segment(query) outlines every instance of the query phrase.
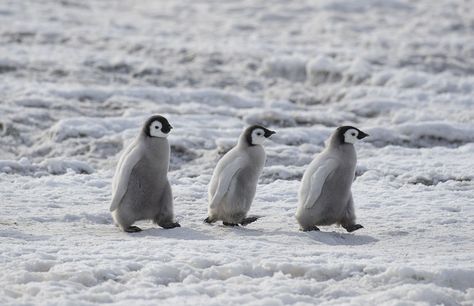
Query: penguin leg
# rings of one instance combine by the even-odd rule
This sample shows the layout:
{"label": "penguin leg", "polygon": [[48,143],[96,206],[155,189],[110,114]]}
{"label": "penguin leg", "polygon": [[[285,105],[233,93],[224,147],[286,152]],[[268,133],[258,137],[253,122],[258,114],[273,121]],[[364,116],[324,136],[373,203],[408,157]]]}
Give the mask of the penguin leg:
{"label": "penguin leg", "polygon": [[346,210],[342,218],[339,222],[344,229],[348,232],[352,232],[361,228],[363,228],[363,226],[359,224],[356,224],[355,220],[356,220],[354,209],[354,205],[352,195],[351,195],[347,205]]}
{"label": "penguin leg", "polygon": [[242,226],[245,226],[258,220],[261,217],[255,216],[251,216],[253,217],[247,217],[243,219],[240,223]]}
{"label": "penguin leg", "polygon": [[257,220],[252,217],[248,218],[249,222],[247,223],[243,222],[247,220],[246,216],[246,212],[238,211],[239,212],[235,212],[229,213],[223,221],[223,225],[228,226],[238,226],[239,224],[244,225],[248,224],[255,221]]}
{"label": "penguin leg", "polygon": [[225,226],[236,227],[234,226],[239,226],[239,224],[235,223],[231,223],[223,221],[223,225]]}
{"label": "penguin leg", "polygon": [[347,231],[348,232],[352,232],[359,229],[364,228],[362,225],[358,224],[356,224],[347,226],[342,225]]}
{"label": "penguin leg", "polygon": [[305,232],[310,231],[320,231],[320,229],[316,226],[310,226],[308,227],[304,227],[300,228],[300,230]]}
{"label": "penguin leg", "polygon": [[126,232],[131,233],[139,232],[143,230],[142,229],[136,226],[130,226],[126,228],[124,228],[125,233]]}
{"label": "penguin leg", "polygon": [[130,213],[124,213],[121,208],[118,209],[112,212],[112,216],[115,224],[117,226],[125,232],[129,232],[130,233],[142,231],[143,230],[136,226],[131,225],[135,222],[132,218]]}
{"label": "penguin leg", "polygon": [[159,224],[162,228],[166,229],[170,229],[178,227],[182,227],[181,226],[178,222],[175,222],[171,223]]}
{"label": "penguin leg", "polygon": [[208,217],[204,219],[205,224],[206,223],[211,224],[217,221],[218,220],[212,217],[208,216]]}
{"label": "penguin leg", "polygon": [[163,194],[158,204],[161,208],[157,214],[154,218],[153,221],[161,227],[167,229],[171,229],[176,227],[180,227],[180,224],[174,220],[173,203],[171,187],[168,182],[163,192]]}

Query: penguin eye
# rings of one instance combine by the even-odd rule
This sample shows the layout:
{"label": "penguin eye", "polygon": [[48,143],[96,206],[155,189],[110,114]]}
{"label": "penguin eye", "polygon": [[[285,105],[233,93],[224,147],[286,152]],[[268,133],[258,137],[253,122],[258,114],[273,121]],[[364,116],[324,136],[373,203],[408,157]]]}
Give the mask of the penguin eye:
{"label": "penguin eye", "polygon": [[350,134],[353,136],[357,136],[356,135],[354,132]]}
{"label": "penguin eye", "polygon": [[259,136],[263,135],[259,132],[257,132],[257,135]]}
{"label": "penguin eye", "polygon": [[159,126],[155,126],[155,129],[159,129]]}

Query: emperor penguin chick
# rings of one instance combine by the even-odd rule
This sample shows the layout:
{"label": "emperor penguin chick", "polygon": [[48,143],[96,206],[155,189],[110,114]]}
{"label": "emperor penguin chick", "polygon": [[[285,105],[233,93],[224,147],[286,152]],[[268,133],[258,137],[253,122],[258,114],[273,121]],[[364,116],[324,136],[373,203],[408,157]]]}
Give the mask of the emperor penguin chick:
{"label": "emperor penguin chick", "polygon": [[296,214],[296,218],[303,231],[319,230],[317,226],[324,225],[339,224],[349,232],[362,228],[363,226],[355,222],[356,218],[355,216],[353,199],[351,191],[351,185],[355,178],[355,169],[357,160],[354,143],[368,136],[369,135],[356,128],[351,126],[343,126],[336,129],[334,133],[330,137],[328,145],[311,163],[305,172],[303,176],[299,192],[299,206]]}
{"label": "emperor penguin chick", "polygon": [[276,132],[259,125],[254,125],[247,128],[241,135],[237,145],[224,155],[218,162],[213,174],[209,187],[208,197],[209,199],[208,216],[204,221],[208,223],[212,223],[222,219],[224,225],[230,226],[245,225],[256,221],[259,217],[246,217],[256,192],[257,182],[265,164],[266,156],[263,146],[265,140]]}
{"label": "emperor penguin chick", "polygon": [[112,185],[113,192],[110,210],[116,225],[126,232],[137,232],[142,230],[132,224],[139,220],[150,220],[162,227],[167,229],[181,226],[174,221],[172,192],[167,176],[170,157],[170,147],[167,137],[172,128],[167,119],[159,115],[154,115],[147,120],[138,136],[124,152],[119,161],[114,177]]}

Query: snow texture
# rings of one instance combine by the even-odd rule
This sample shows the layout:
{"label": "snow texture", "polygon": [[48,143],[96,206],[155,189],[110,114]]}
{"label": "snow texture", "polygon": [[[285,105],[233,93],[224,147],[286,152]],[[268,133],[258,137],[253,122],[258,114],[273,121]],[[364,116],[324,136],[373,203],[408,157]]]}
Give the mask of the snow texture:
{"label": "snow texture", "polygon": [[[150,1],[2,0],[0,4],[0,305],[238,305],[474,305],[474,4],[461,0],[328,0]],[[145,118],[156,113],[166,116],[174,128],[170,136],[171,158],[169,177],[173,189],[176,217],[183,227],[171,230],[160,229],[147,222],[137,223],[145,231],[127,235],[114,227],[109,211],[112,177],[121,151],[137,134]],[[323,149],[325,140],[337,126],[350,123],[371,135],[356,145],[358,161],[353,191],[358,222],[366,227],[351,234],[336,226],[321,227],[322,232],[299,232],[295,217],[300,178],[313,157]],[[266,145],[267,160],[250,213],[263,217],[247,227],[230,228],[202,223],[207,211],[207,187],[218,159],[230,149],[246,125],[259,123],[278,131]]]}

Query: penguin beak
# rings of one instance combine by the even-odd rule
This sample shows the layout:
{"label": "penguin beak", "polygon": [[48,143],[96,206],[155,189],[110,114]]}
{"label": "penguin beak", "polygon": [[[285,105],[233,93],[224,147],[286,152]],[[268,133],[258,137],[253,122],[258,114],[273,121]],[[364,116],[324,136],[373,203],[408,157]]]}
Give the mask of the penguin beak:
{"label": "penguin beak", "polygon": [[276,133],[275,131],[270,130],[266,129],[268,130],[265,130],[264,137],[267,138],[268,138],[272,135]]}
{"label": "penguin beak", "polygon": [[361,140],[362,139],[370,135],[364,132],[360,131],[359,132],[359,133],[357,137],[357,139]]}

